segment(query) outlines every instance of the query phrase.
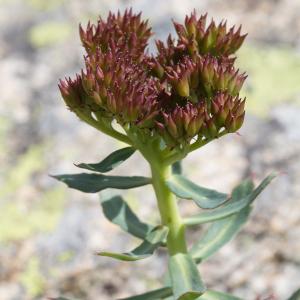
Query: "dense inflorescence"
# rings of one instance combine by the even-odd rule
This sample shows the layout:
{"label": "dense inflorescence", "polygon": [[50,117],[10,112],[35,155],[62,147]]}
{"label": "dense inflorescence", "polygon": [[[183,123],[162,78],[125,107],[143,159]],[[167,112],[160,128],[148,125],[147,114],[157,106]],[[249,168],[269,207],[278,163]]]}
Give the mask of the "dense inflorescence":
{"label": "dense inflorescence", "polygon": [[80,26],[80,37],[86,51],[85,62],[85,69],[73,80],[69,78],[60,82],[59,86],[63,97],[68,107],[80,117],[85,116],[93,117],[97,121],[110,123],[115,120],[124,127],[141,130],[147,136],[161,136],[168,147],[183,147],[190,144],[194,138],[200,141],[213,139],[224,133],[237,131],[243,124],[245,100],[240,99],[239,92],[246,78],[245,74],[241,74],[234,66],[235,59],[234,54],[242,44],[246,35],[241,35],[241,28],[227,28],[226,21],[216,25],[214,21],[206,25],[207,15],[197,17],[195,12],[185,19],[184,25],[173,22],[179,39],[175,40],[169,35],[166,45],[161,41],[156,41],[157,55],[149,55],[146,50],[147,44],[152,33],[146,21],[141,21],[141,14],[137,15],[127,9],[123,15],[110,13],[106,21],[100,18],[97,25],[88,24],[85,30]]}

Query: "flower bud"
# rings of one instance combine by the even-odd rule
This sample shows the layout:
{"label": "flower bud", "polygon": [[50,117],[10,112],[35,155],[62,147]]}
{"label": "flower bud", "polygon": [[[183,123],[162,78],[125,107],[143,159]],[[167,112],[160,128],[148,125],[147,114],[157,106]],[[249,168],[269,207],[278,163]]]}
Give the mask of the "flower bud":
{"label": "flower bud", "polygon": [[168,146],[172,148],[173,147],[176,145],[176,140],[172,138],[170,134],[166,131],[164,125],[158,122],[156,122],[156,127],[158,130],[158,131],[163,138],[163,139]]}
{"label": "flower bud", "polygon": [[200,130],[204,121],[202,118],[197,118],[195,115],[190,121],[187,129],[187,133],[189,137],[194,137]]}
{"label": "flower bud", "polygon": [[175,89],[179,96],[184,97],[189,97],[190,95],[190,78],[192,73],[195,69],[196,68],[196,64],[190,59],[187,58],[183,60],[181,64],[179,64],[175,67],[167,67],[166,69],[167,73],[166,74],[171,84]]}
{"label": "flower bud", "polygon": [[179,80],[175,85],[177,91],[180,96],[184,97],[188,97],[190,94],[189,84],[187,76],[185,76]]}
{"label": "flower bud", "polygon": [[158,60],[154,59],[150,59],[152,60],[149,60],[148,64],[150,67],[154,72],[157,77],[161,79],[164,75],[164,69],[161,65]]}
{"label": "flower bud", "polygon": [[76,79],[74,81],[70,78],[64,80],[66,81],[60,80],[59,85],[58,85],[62,96],[66,104],[70,109],[72,111],[76,110],[74,109],[79,109],[84,107],[84,97],[85,93],[80,75],[76,75]]}
{"label": "flower bud", "polygon": [[207,120],[203,128],[203,132],[204,136],[208,138],[208,139],[212,139],[216,137],[217,137],[218,131],[218,130],[215,124],[213,119],[211,118]]}
{"label": "flower bud", "polygon": [[196,37],[197,29],[197,22],[195,14],[195,10],[194,13],[192,13],[190,17],[186,16],[185,21],[185,25],[187,32],[189,36],[193,36]]}
{"label": "flower bud", "polygon": [[102,100],[100,96],[97,92],[93,91],[95,92],[92,92],[92,97],[96,104],[98,104],[100,107],[103,103]]}
{"label": "flower bud", "polygon": [[179,135],[176,124],[170,115],[168,115],[165,113],[163,113],[164,120],[166,125],[166,127],[170,135],[175,139],[176,139],[180,136]]}
{"label": "flower bud", "polygon": [[173,22],[173,24],[178,35],[179,36],[182,38],[186,39],[188,35],[186,31],[184,26],[176,22]]}
{"label": "flower bud", "polygon": [[229,114],[225,122],[225,127],[227,131],[232,133],[237,131],[242,126],[244,119],[244,117],[245,113],[241,114],[243,115],[237,116],[232,115],[234,114]]}
{"label": "flower bud", "polygon": [[244,111],[244,113],[236,118],[236,131],[240,129],[244,121],[245,113]]}

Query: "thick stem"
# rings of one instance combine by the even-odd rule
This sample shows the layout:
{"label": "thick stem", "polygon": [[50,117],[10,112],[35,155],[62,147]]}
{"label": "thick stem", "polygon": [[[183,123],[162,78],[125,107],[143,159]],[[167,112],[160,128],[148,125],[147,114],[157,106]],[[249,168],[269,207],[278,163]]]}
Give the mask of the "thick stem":
{"label": "thick stem", "polygon": [[171,167],[156,163],[156,164],[151,163],[152,178],[152,182],[156,195],[161,218],[163,225],[167,226],[169,230],[167,241],[167,246],[169,255],[174,255],[178,253],[187,253],[187,247],[185,239],[185,226],[180,215],[178,208],[177,202],[175,197],[169,190],[165,182],[165,181],[171,173]]}

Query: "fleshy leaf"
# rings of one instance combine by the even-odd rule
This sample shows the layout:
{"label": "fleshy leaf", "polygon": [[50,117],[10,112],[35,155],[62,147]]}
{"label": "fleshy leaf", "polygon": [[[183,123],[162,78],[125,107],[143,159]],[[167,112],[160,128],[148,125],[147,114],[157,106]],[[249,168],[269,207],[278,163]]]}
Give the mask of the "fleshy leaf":
{"label": "fleshy leaf", "polygon": [[169,262],[169,271],[174,295],[174,299],[181,300],[192,300],[196,299],[204,293],[206,289],[201,279],[195,263],[192,258],[189,254],[178,253],[170,257]]}
{"label": "fleshy leaf", "polygon": [[202,296],[197,299],[198,300],[242,300],[242,299],[229,294],[215,291],[209,290],[207,290]]}
{"label": "fleshy leaf", "polygon": [[278,174],[273,173],[269,175],[260,183],[260,185],[256,188],[254,190],[254,185],[252,181],[250,180],[246,180],[244,181],[233,189],[232,196],[231,195],[232,200],[230,201],[235,202],[239,201],[244,198],[249,198],[250,202],[249,204],[252,204],[253,202],[257,197],[271,182],[277,175]]}
{"label": "fleshy leaf", "polygon": [[[238,201],[245,198],[245,197],[249,197],[251,196],[248,196],[253,192],[254,188],[254,184],[252,180],[251,179],[247,179],[243,181],[233,189],[231,196],[232,200],[234,201]],[[270,175],[264,179],[261,183],[257,189],[259,192],[260,193],[270,182],[274,177],[273,175]],[[256,198],[250,197],[254,199],[253,200]],[[261,189],[260,187],[261,185]]]}
{"label": "fleshy leaf", "polygon": [[126,147],[115,151],[106,157],[105,159],[98,163],[87,163],[75,164],[77,167],[97,172],[104,173],[108,172],[112,170],[118,166],[130,157],[135,151],[136,150],[132,147]]}
{"label": "fleshy leaf", "polygon": [[99,252],[98,255],[103,256],[105,256],[125,261],[134,261],[144,259],[152,255],[155,250],[160,246],[162,245],[167,236],[168,232],[168,228],[164,226],[157,226],[147,235],[145,240],[136,248],[130,252],[124,253],[103,252]]}
{"label": "fleshy leaf", "polygon": [[246,207],[237,214],[231,216],[227,218],[217,221],[210,225],[210,226],[200,241],[195,244],[191,249],[191,253],[196,262],[201,262],[209,257],[217,251],[223,246],[231,240],[239,230],[243,224],[245,224],[248,218],[251,211],[251,207]]}
{"label": "fleshy leaf", "polygon": [[288,299],[289,300],[300,300],[300,289],[299,289],[293,293]]}
{"label": "fleshy leaf", "polygon": [[231,199],[222,206],[215,209],[207,212],[203,212],[199,214],[185,219],[184,221],[186,225],[192,225],[205,223],[214,221],[225,218],[236,213],[237,213],[247,206],[251,204],[257,197],[276,176],[272,174],[265,178],[257,188],[253,191],[254,186],[252,180],[245,180],[238,186],[233,190]]}
{"label": "fleshy leaf", "polygon": [[175,174],[182,174],[182,165],[181,161],[179,161],[175,162],[172,166],[172,173]]}
{"label": "fleshy leaf", "polygon": [[[201,240],[194,245],[191,250],[192,257],[197,261],[195,262],[200,262],[206,259],[213,254],[218,250],[224,245],[231,240],[241,227],[247,220],[252,209],[250,205],[249,205],[244,208],[238,213],[217,221],[210,225]],[[250,195],[255,199],[262,189],[276,176],[272,174],[265,179],[258,188],[253,191],[253,184],[249,181],[244,181],[234,189],[232,193],[232,197],[231,201],[236,202],[240,200],[238,199],[244,198]]]}
{"label": "fleshy leaf", "polygon": [[67,174],[51,176],[54,178],[65,183],[71,188],[87,193],[96,193],[107,188],[124,189],[128,189],[143,186],[151,183],[151,179],[146,177],[136,176],[129,177],[123,176],[109,176],[98,174],[90,174],[83,173],[79,174]]}
{"label": "fleshy leaf", "polygon": [[141,239],[145,239],[147,235],[150,231],[154,229],[154,226],[141,222],[121,196],[113,196],[113,197],[101,199],[101,203],[103,212],[107,219],[113,223],[119,226],[125,231]]}
{"label": "fleshy leaf", "polygon": [[160,289],[159,289],[144,293],[144,294],[137,295],[125,298],[119,299],[117,300],[153,300],[164,299],[172,295],[172,289],[169,287],[165,287]]}
{"label": "fleshy leaf", "polygon": [[175,174],[171,176],[169,180],[167,180],[167,184],[170,190],[177,196],[181,198],[190,199],[194,200],[197,205],[202,208],[207,209],[211,209],[219,206],[225,202],[228,198],[228,194],[221,193],[214,190],[205,188],[195,184],[183,176]]}

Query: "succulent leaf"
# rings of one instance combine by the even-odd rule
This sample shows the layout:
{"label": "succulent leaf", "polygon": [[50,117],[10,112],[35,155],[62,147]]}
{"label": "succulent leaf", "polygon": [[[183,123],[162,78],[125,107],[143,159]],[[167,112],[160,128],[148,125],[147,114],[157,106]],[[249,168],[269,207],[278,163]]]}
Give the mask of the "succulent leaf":
{"label": "succulent leaf", "polygon": [[239,230],[243,224],[247,221],[251,211],[251,207],[248,206],[239,212],[239,213],[215,222],[211,224],[207,230],[202,237],[201,240],[194,244],[190,252],[193,258],[197,263],[201,262],[209,257],[213,254],[232,239]]}
{"label": "succulent leaf", "polygon": [[[252,181],[248,180],[244,181],[233,190],[231,197],[230,203],[242,203],[242,201],[249,202],[247,206],[236,213],[230,216],[214,222],[210,226],[204,234],[202,238],[191,248],[191,253],[193,257],[197,262],[201,262],[209,257],[213,254],[232,239],[237,233],[243,224],[245,224],[249,216],[252,209],[251,204],[256,198],[271,181],[275,178],[276,174],[271,174],[264,179],[259,186],[255,189]],[[240,200],[242,199],[248,199],[246,200]],[[219,211],[221,211],[221,207]]]}
{"label": "succulent leaf", "polygon": [[171,288],[169,287],[165,287],[163,288],[162,288],[148,292],[142,294],[129,297],[120,299],[117,300],[151,300],[160,299],[164,299],[172,295],[173,293]]}
{"label": "succulent leaf", "polygon": [[98,174],[92,174],[83,173],[79,174],[67,174],[51,176],[54,178],[65,183],[68,187],[87,193],[96,193],[100,191],[108,188],[121,189],[128,189],[143,186],[151,183],[151,179],[146,177],[136,176],[127,177],[125,176],[109,176]]}
{"label": "succulent leaf", "polygon": [[252,180],[245,180],[233,190],[231,197],[225,204],[211,211],[207,211],[191,217],[185,219],[185,224],[188,225],[202,224],[203,223],[211,222],[222,219],[237,213],[248,206],[250,206],[257,197],[267,186],[275,177],[275,174],[271,174],[264,179],[255,190]]}
{"label": "succulent leaf", "polygon": [[167,185],[172,192],[180,198],[191,199],[200,207],[206,209],[211,209],[221,205],[228,200],[228,195],[223,193],[218,192],[214,190],[205,188],[198,185],[190,181],[182,175],[178,175],[174,174],[166,181]]}
{"label": "succulent leaf", "polygon": [[130,157],[135,151],[136,150],[132,147],[126,147],[115,151],[105,158],[105,159],[98,163],[85,163],[75,164],[77,167],[101,173],[105,173],[110,171],[117,167],[118,166]]}
{"label": "succulent leaf", "polygon": [[208,290],[197,300],[242,300],[242,299],[229,294],[215,291],[209,290]]}
{"label": "succulent leaf", "polygon": [[138,247],[133,250],[129,252],[123,253],[106,252],[102,252],[96,253],[101,256],[105,256],[113,258],[124,261],[135,261],[147,258],[152,255],[155,250],[160,246],[162,245],[166,238],[168,233],[168,228],[164,226],[157,226],[150,231],[145,238],[145,239]]}
{"label": "succulent leaf", "polygon": [[171,278],[172,288],[173,286],[174,299],[181,300],[192,300],[196,299],[204,293],[206,289],[202,281],[198,272],[197,267],[192,258],[189,254],[179,253],[174,255],[169,258],[169,271]]}
{"label": "succulent leaf", "polygon": [[104,214],[108,220],[122,228],[125,231],[138,238],[145,239],[148,234],[154,229],[154,226],[141,222],[121,196],[114,196],[112,197],[101,197],[101,201],[100,201]]}

